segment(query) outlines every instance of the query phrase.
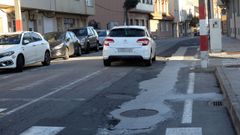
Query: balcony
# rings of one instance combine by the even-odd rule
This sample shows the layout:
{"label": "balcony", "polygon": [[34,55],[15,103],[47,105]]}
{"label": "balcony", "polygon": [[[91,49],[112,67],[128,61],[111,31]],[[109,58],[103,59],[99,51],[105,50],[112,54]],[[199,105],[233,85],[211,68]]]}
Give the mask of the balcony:
{"label": "balcony", "polygon": [[146,13],[153,13],[154,11],[154,6],[151,4],[139,3],[136,7],[136,8],[131,10],[131,12],[135,12]]}

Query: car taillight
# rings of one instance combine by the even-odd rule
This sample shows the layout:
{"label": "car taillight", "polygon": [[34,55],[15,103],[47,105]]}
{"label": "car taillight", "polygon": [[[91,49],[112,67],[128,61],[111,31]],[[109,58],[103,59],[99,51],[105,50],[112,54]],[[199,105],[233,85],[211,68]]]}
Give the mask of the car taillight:
{"label": "car taillight", "polygon": [[109,43],[114,43],[114,40],[112,39],[108,39],[108,38],[104,40],[104,46],[109,46],[111,44]]}
{"label": "car taillight", "polygon": [[138,38],[137,43],[141,43],[143,47],[144,46],[145,46],[149,44],[149,39],[145,38],[141,38],[143,39],[139,39]]}

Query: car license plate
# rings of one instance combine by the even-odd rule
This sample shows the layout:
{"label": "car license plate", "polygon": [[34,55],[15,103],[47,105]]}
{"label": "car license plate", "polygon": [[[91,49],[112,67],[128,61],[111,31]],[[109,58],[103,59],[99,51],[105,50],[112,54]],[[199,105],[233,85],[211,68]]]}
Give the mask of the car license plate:
{"label": "car license plate", "polygon": [[133,52],[133,49],[131,48],[119,48],[118,51],[120,53],[129,53]]}

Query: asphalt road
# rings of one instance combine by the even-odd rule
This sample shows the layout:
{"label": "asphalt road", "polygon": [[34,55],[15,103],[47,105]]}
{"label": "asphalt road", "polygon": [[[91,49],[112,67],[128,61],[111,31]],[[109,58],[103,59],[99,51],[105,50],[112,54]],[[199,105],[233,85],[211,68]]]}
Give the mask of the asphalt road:
{"label": "asphalt road", "polygon": [[196,57],[198,50],[199,40],[194,38],[185,38],[183,39],[159,40],[157,48],[158,55],[157,60],[151,67],[144,67],[142,63],[133,61],[129,62],[116,62],[110,67],[104,67],[102,61],[101,52],[95,52],[79,57],[74,57],[67,60],[58,59],[53,61],[51,65],[47,67],[43,67],[39,64],[34,65],[26,68],[23,73],[15,73],[11,71],[0,71],[0,135],[127,135],[131,134],[150,135],[236,135],[224,104],[222,95],[215,77],[213,73],[193,70],[198,61]]}

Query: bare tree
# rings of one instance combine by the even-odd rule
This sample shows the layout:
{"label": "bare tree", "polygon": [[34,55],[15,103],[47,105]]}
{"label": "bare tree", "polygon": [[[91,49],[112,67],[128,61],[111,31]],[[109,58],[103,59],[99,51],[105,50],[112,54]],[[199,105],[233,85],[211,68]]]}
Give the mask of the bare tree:
{"label": "bare tree", "polygon": [[129,18],[128,14],[129,10],[130,10],[136,7],[140,0],[125,0],[123,7],[125,10],[125,24],[128,25],[129,25]]}

